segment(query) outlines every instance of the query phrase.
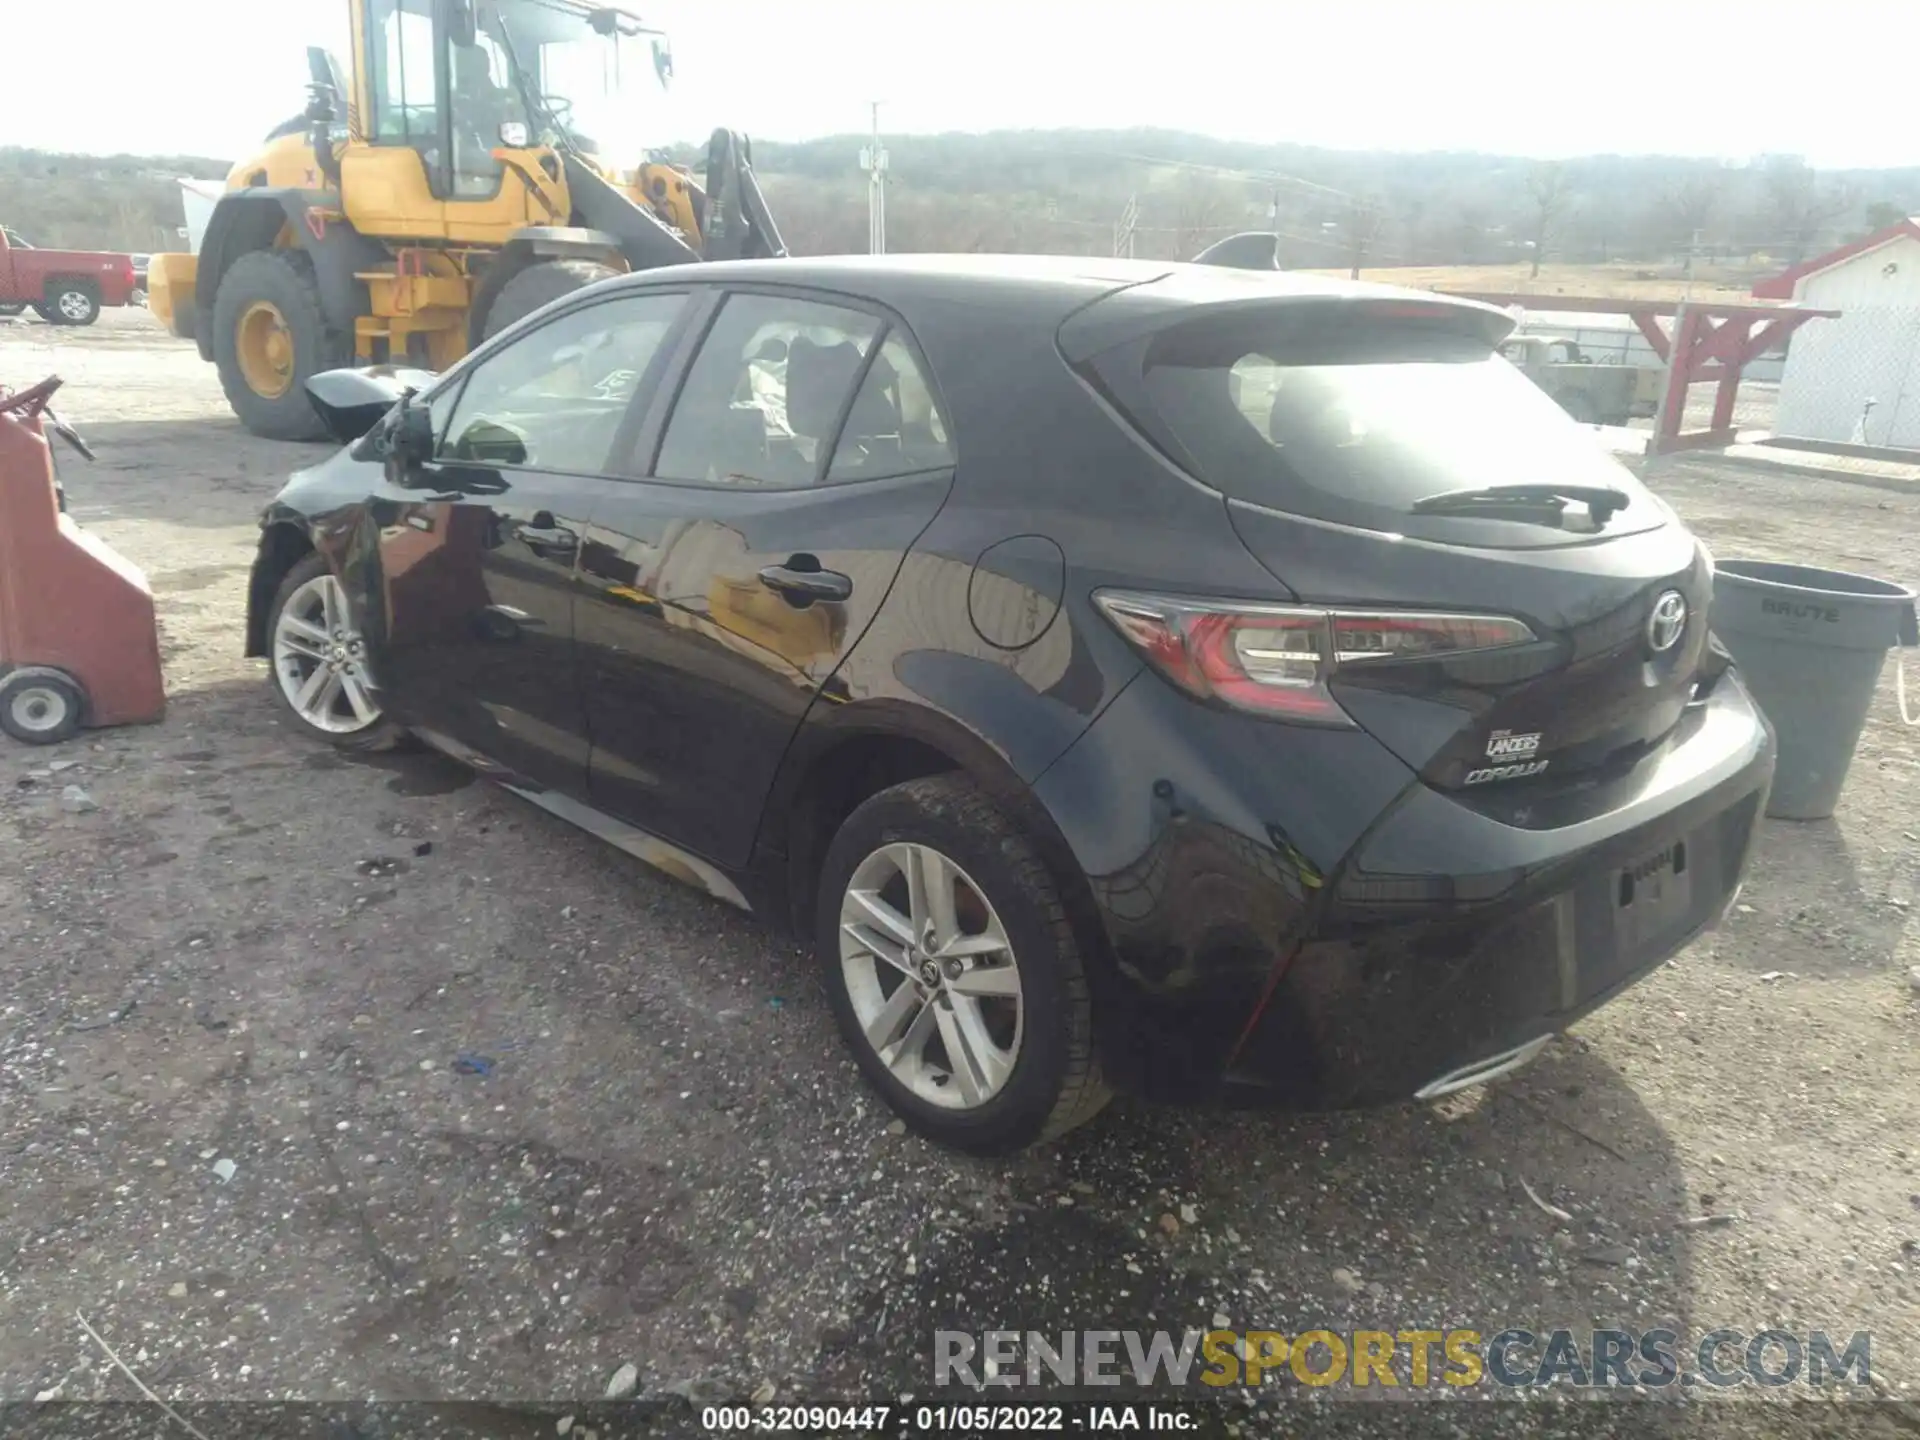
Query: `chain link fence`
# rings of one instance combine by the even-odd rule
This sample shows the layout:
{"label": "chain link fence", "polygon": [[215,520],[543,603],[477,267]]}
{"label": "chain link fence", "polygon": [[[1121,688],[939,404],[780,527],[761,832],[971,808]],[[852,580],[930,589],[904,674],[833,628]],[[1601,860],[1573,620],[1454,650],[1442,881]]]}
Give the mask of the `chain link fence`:
{"label": "chain link fence", "polygon": [[1782,437],[1845,444],[1920,449],[1920,307],[1844,306],[1838,319],[1814,320],[1803,326],[1790,341],[1772,429]]}

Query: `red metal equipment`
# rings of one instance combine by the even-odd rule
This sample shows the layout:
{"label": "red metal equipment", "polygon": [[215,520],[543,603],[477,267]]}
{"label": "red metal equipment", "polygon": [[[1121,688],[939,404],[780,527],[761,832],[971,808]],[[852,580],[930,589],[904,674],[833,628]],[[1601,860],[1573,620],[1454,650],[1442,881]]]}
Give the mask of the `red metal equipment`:
{"label": "red metal equipment", "polygon": [[14,395],[0,388],[0,729],[28,743],[49,744],[68,738],[80,728],[149,722],[162,718],[165,705],[153,596],[143,573],[98,538],[80,529],[61,511],[47,432],[49,427],[90,458],[83,441],[47,407],[62,381],[53,377]]}
{"label": "red metal equipment", "polygon": [[[1763,303],[1676,302],[1554,295],[1449,292],[1504,307],[1517,306],[1529,310],[1629,315],[1666,368],[1666,383],[1649,454],[1734,444],[1733,410],[1745,366],[1811,319],[1838,317],[1839,311]],[[1718,383],[1711,428],[1703,431],[1681,431],[1689,385],[1707,382]],[[1671,335],[1659,322],[1664,316],[1674,320]]]}

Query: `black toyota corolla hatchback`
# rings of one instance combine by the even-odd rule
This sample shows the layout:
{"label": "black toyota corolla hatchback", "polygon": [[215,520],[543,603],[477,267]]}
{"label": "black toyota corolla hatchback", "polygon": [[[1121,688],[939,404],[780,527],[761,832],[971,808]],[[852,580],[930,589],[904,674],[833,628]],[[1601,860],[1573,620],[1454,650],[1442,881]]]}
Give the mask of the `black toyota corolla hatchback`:
{"label": "black toyota corolla hatchback", "polygon": [[1179,1100],[1342,1107],[1442,1094],[1507,1070],[1713,925],[1735,894],[1774,764],[1771,733],[1706,631],[1712,560],[1672,512],[1495,352],[1511,321],[1493,309],[1425,294],[1209,266],[1001,257],[860,258],[689,266],[596,284],[525,320],[402,400],[391,376],[333,373],[313,390],[351,447],[292,480],[267,513],[251,594],[248,653],[269,657],[277,694],[308,730],[348,748],[418,736],[536,803],[734,904],[811,938],[845,1039],[872,1086],[917,1130],[968,1150],[1001,1151],[1055,1135],[1096,1113],[1112,1088]]}

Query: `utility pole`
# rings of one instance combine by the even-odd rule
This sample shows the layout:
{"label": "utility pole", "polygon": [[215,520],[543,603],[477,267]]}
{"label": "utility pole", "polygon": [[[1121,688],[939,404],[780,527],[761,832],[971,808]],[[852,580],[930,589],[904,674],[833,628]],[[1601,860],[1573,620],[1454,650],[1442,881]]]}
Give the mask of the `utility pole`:
{"label": "utility pole", "polygon": [[874,100],[871,104],[872,126],[870,144],[861,151],[860,166],[869,175],[869,252],[874,255],[885,254],[885,176],[887,169],[888,155],[881,143],[878,119],[879,102]]}
{"label": "utility pole", "polygon": [[1114,233],[1114,256],[1121,258],[1133,258],[1135,253],[1135,234],[1138,217],[1138,194],[1130,194]]}

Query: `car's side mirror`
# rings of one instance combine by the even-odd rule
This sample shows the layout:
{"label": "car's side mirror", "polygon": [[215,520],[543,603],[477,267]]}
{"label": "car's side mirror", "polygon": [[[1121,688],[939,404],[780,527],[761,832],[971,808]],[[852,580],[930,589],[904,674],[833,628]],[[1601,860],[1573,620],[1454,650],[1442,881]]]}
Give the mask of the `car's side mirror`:
{"label": "car's side mirror", "polygon": [[367,435],[392,412],[396,404],[433,379],[432,373],[403,367],[381,367],[369,369],[343,368],[319,373],[306,382],[308,398],[332,437],[340,443],[350,443]]}
{"label": "car's side mirror", "polygon": [[388,442],[388,455],[404,464],[425,463],[433,458],[435,437],[431,409],[424,405],[414,405],[410,400],[403,400],[393,420]]}

